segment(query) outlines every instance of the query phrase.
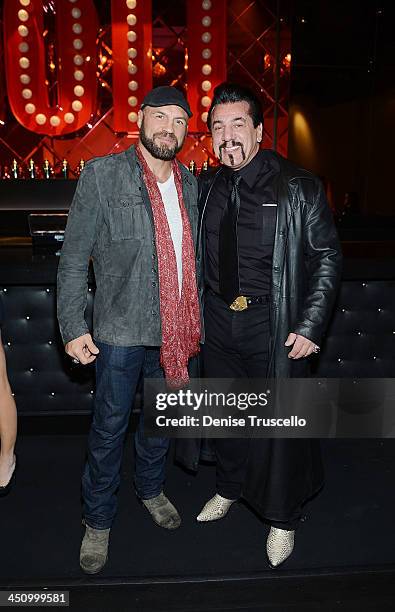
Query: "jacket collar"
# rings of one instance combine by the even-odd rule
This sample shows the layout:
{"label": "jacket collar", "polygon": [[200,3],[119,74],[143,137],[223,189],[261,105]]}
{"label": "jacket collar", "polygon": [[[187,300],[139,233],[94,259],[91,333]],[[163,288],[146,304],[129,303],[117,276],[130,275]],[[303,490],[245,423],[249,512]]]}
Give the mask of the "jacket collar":
{"label": "jacket collar", "polygon": [[131,184],[132,182],[134,192],[138,192],[139,193],[143,184],[143,180],[141,168],[137,158],[134,144],[124,151],[124,154],[128,163],[131,174]]}
{"label": "jacket collar", "polygon": [[[135,146],[134,144],[124,151],[124,152],[134,179],[137,180],[142,180],[142,174],[140,165],[136,153]],[[183,164],[176,160],[181,172],[183,183],[185,182],[190,185],[194,184],[193,183],[193,177]]]}
{"label": "jacket collar", "polygon": [[[143,196],[143,200],[152,223],[153,223],[153,218],[151,206],[147,190],[143,178],[142,170],[135,151],[135,145],[132,145],[124,151],[131,173],[131,180],[133,187],[135,193]],[[185,167],[184,165],[177,160],[177,162],[181,172],[183,196],[185,205],[189,210],[194,203],[196,206],[193,182],[195,179]]]}

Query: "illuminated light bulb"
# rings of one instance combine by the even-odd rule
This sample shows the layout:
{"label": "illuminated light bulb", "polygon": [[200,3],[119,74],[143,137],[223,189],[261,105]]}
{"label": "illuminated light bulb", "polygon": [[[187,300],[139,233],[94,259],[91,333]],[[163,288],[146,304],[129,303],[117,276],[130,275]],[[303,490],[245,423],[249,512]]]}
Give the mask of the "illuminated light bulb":
{"label": "illuminated light bulb", "polygon": [[60,125],[61,121],[59,117],[55,115],[52,115],[49,120],[50,124],[54,127],[56,127]]}
{"label": "illuminated light bulb", "polygon": [[69,112],[64,114],[64,121],[69,124],[73,123],[75,119],[75,115],[73,113]]}
{"label": "illuminated light bulb", "polygon": [[24,42],[21,42],[18,46],[18,48],[21,53],[25,53],[29,50],[29,46],[28,43]]}
{"label": "illuminated light bulb", "polygon": [[210,42],[212,37],[211,36],[210,32],[204,32],[202,35],[201,40],[206,44]]}
{"label": "illuminated light bulb", "polygon": [[132,31],[128,31],[127,36],[128,41],[131,42],[135,42],[137,38],[137,36],[136,32]]}
{"label": "illuminated light bulb", "polygon": [[76,70],[74,73],[74,79],[78,81],[82,81],[84,78],[84,74],[82,70]]}
{"label": "illuminated light bulb", "polygon": [[24,37],[28,36],[29,31],[27,27],[28,26],[23,25],[19,25],[21,26],[18,26],[18,32],[20,35],[20,36]]}
{"label": "illuminated light bulb", "polygon": [[31,0],[19,0],[20,4],[25,7],[30,5]]}
{"label": "illuminated light bulb", "polygon": [[202,57],[205,59],[210,59],[212,55],[211,49],[207,48],[204,48],[202,52]]}
{"label": "illuminated light bulb", "polygon": [[30,62],[28,58],[27,57],[23,57],[19,59],[19,64],[21,68],[26,69],[30,66]]}
{"label": "illuminated light bulb", "polygon": [[137,81],[133,81],[135,80],[128,82],[128,88],[133,91],[137,90],[138,89],[138,85]]}
{"label": "illuminated light bulb", "polygon": [[34,104],[30,103],[29,103],[25,105],[25,111],[29,114],[33,114],[35,112],[36,108]]}
{"label": "illuminated light bulb", "polygon": [[205,10],[210,10],[212,6],[211,0],[203,0],[202,5],[202,9]]}
{"label": "illuminated light bulb", "polygon": [[23,9],[22,9],[18,11],[18,17],[20,21],[25,22],[29,19],[29,15],[27,11]]}
{"label": "illuminated light bulb", "polygon": [[128,73],[131,74],[136,74],[137,72],[137,66],[134,64],[130,63],[128,66]]}
{"label": "illuminated light bulb", "polygon": [[80,66],[84,63],[84,59],[81,55],[77,54],[75,55],[74,56],[73,61],[75,65]]}
{"label": "illuminated light bulb", "polygon": [[83,45],[83,44],[82,40],[77,38],[73,40],[73,47],[77,50],[78,50],[82,49]]}
{"label": "illuminated light bulb", "polygon": [[35,120],[38,125],[43,125],[45,124],[47,119],[45,114],[40,113],[36,115]]}
{"label": "illuminated light bulb", "polygon": [[208,80],[206,80],[202,82],[201,86],[204,92],[205,91],[209,91],[211,88],[211,82]]}
{"label": "illuminated light bulb", "polygon": [[209,107],[211,103],[211,98],[208,96],[203,96],[201,99],[201,104],[205,107]]}
{"label": "illuminated light bulb", "polygon": [[211,65],[207,64],[204,64],[202,67],[202,72],[204,75],[208,75],[211,74],[212,70],[212,69]]}
{"label": "illuminated light bulb", "polygon": [[129,14],[127,17],[127,21],[128,25],[132,26],[136,25],[137,21],[137,19],[135,15],[133,14]]}
{"label": "illuminated light bulb", "polygon": [[73,18],[78,19],[81,17],[81,10],[78,8],[73,8],[71,12]]}
{"label": "illuminated light bulb", "polygon": [[128,57],[131,59],[135,59],[137,55],[137,50],[134,48],[129,48],[128,51]]}
{"label": "illuminated light bulb", "polygon": [[128,98],[128,104],[133,107],[134,106],[136,106],[138,102],[137,98],[135,96],[131,96],[129,97]]}
{"label": "illuminated light bulb", "polygon": [[126,5],[128,9],[132,10],[136,8],[136,4],[137,4],[136,0],[126,0]]}
{"label": "illuminated light bulb", "polygon": [[211,24],[211,17],[209,16],[204,16],[202,19],[202,25],[205,27],[209,27]]}
{"label": "illuminated light bulb", "polygon": [[206,111],[201,114],[201,118],[204,123],[207,123],[208,113],[207,111]]}
{"label": "illuminated light bulb", "polygon": [[80,112],[83,107],[83,106],[82,102],[78,100],[74,100],[72,103],[72,109],[76,112]]}
{"label": "illuminated light bulb", "polygon": [[30,89],[24,89],[23,88],[22,93],[23,98],[28,99],[30,99],[32,96],[32,90]]}
{"label": "illuminated light bulb", "polygon": [[128,115],[128,120],[131,122],[137,122],[137,120],[138,116],[136,112],[130,112]]}
{"label": "illuminated light bulb", "polygon": [[20,75],[20,80],[22,84],[29,84],[31,79],[29,75],[25,74],[21,74],[23,75]]}
{"label": "illuminated light bulb", "polygon": [[78,97],[80,97],[84,95],[84,87],[80,86],[82,85],[78,85],[74,87],[74,94]]}
{"label": "illuminated light bulb", "polygon": [[82,30],[82,28],[81,24],[77,23],[75,23],[74,25],[73,23],[72,29],[73,33],[77,34],[81,34]]}

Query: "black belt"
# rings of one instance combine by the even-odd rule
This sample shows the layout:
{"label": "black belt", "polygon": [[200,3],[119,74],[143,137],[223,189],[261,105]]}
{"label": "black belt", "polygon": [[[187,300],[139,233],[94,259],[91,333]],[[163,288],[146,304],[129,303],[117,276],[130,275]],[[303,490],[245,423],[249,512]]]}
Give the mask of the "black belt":
{"label": "black belt", "polygon": [[269,295],[266,295],[262,296],[246,296],[247,302],[248,305],[255,304],[264,304],[269,302]]}
{"label": "black belt", "polygon": [[[259,296],[243,296],[245,295],[237,297],[234,301],[229,307],[231,309],[235,311],[239,311],[247,309],[249,305],[258,304],[264,304],[268,303],[270,299],[269,295]],[[214,292],[213,290],[209,289],[208,292],[222,299],[222,296]]]}

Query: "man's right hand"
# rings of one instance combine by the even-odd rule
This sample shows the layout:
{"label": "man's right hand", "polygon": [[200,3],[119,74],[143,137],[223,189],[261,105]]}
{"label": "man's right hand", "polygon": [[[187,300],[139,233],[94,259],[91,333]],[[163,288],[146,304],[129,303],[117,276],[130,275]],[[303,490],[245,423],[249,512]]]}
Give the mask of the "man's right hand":
{"label": "man's right hand", "polygon": [[68,355],[79,362],[84,365],[91,363],[95,360],[97,355],[99,354],[99,350],[94,343],[90,334],[89,333],[81,336],[72,340],[65,345],[65,350]]}

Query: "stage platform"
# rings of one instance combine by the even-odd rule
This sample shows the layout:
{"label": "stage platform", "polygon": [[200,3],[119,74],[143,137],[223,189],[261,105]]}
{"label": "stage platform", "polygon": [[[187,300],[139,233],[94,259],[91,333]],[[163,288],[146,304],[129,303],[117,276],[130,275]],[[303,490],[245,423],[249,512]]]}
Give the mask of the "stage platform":
{"label": "stage platform", "polygon": [[181,512],[183,524],[176,532],[168,532],[154,525],[147,512],[137,501],[132,487],[133,456],[130,433],[126,441],[119,498],[119,512],[112,531],[108,563],[103,572],[95,577],[88,577],[79,569],[78,558],[81,535],[80,476],[84,461],[86,433],[42,434],[22,426],[17,448],[19,464],[16,487],[8,497],[0,501],[1,529],[0,588],[61,588],[70,590],[71,610],[153,610],[158,611],[247,610],[395,610],[395,550],[394,507],[395,440],[327,440],[322,443],[326,469],[326,487],[306,508],[306,517],[297,534],[295,552],[279,570],[270,570],[265,557],[265,540],[268,529],[245,504],[236,504],[224,520],[209,524],[197,524],[194,517],[214,490],[214,468],[204,464],[196,477],[173,464],[170,454],[166,491]]}

